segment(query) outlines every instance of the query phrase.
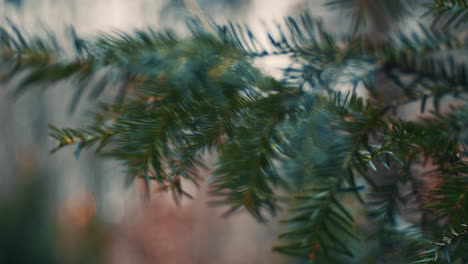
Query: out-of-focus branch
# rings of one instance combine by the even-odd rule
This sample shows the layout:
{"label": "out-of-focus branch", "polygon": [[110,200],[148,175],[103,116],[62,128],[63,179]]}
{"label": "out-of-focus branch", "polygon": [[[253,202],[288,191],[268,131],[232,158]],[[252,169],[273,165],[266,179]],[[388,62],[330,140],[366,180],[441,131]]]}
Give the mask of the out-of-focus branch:
{"label": "out-of-focus branch", "polygon": [[205,28],[207,30],[211,33],[215,33],[208,19],[206,14],[200,6],[197,1],[198,0],[184,0],[184,3],[187,8],[192,14],[194,16],[200,19],[201,22]]}

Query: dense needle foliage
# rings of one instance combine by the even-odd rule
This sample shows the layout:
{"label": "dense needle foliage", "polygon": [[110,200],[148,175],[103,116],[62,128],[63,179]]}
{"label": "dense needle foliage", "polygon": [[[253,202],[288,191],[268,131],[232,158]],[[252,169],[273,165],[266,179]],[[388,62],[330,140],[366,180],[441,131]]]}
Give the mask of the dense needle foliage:
{"label": "dense needle foliage", "polygon": [[[355,30],[352,34],[337,36],[326,30],[323,24],[307,15],[286,19],[275,32],[266,33],[272,47],[265,47],[247,27],[232,23],[226,26],[214,25],[208,30],[195,21],[189,23],[191,35],[185,38],[149,30],[128,34],[104,35],[92,40],[81,39],[71,30],[74,51],[71,55],[50,36],[46,39],[25,37],[15,26],[0,29],[0,79],[5,82],[21,74],[21,79],[13,93],[20,94],[29,87],[48,86],[57,81],[72,80],[77,84],[70,110],[74,110],[80,98],[86,94],[94,100],[107,90],[116,91],[116,99],[98,103],[92,124],[75,129],[50,126],[51,136],[58,144],[54,151],[74,144],[77,156],[82,149],[92,149],[100,154],[115,158],[128,168],[128,183],[140,178],[147,183],[147,192],[168,191],[177,199],[189,195],[182,186],[188,182],[199,183],[204,180],[198,173],[207,152],[217,154],[214,172],[208,180],[216,204],[226,205],[228,214],[244,209],[260,221],[271,220],[280,207],[288,207],[288,217],[281,221],[288,225],[288,231],[279,235],[281,241],[273,250],[313,263],[468,263],[468,135],[468,108],[467,104],[468,76],[466,61],[455,60],[468,49],[468,41],[450,31],[422,25],[413,32],[395,32],[377,45],[370,37]],[[444,27],[459,26],[466,22],[467,6],[465,1],[436,1],[425,4],[438,20],[445,15]],[[284,79],[268,77],[251,64],[257,57],[289,55],[294,65],[284,69]],[[415,102],[423,116],[414,120],[406,120],[401,108]],[[405,1],[380,1],[392,10]],[[452,95],[451,107],[442,107],[443,98]],[[355,1],[331,1],[331,5],[353,5]],[[344,86],[353,88],[346,92],[337,91]]]}

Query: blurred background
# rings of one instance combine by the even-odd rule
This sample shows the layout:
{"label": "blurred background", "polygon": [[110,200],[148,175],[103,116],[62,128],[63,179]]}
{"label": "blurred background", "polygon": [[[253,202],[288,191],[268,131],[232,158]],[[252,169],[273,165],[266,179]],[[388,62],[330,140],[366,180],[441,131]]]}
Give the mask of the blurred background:
{"label": "blurred background", "polygon": [[[139,192],[137,184],[129,188],[124,187],[124,169],[115,162],[97,158],[91,153],[83,152],[77,161],[72,149],[65,149],[51,156],[48,152],[52,146],[47,134],[47,124],[51,123],[59,127],[77,127],[86,123],[85,111],[90,110],[88,103],[81,103],[75,113],[71,114],[67,111],[73,90],[73,84],[61,82],[44,90],[32,90],[14,101],[8,94],[8,86],[0,90],[0,263],[110,263],[114,264],[179,263],[291,263],[291,260],[270,252],[280,228],[275,222],[259,224],[245,214],[234,215],[227,219],[221,217],[223,209],[208,208],[203,187],[193,190],[195,201],[183,201],[181,209],[177,207],[170,198],[156,193],[149,202],[144,200]],[[183,34],[185,20],[191,13],[183,0],[0,0],[0,25],[5,26],[12,22],[29,35],[44,34],[49,30],[55,33],[61,41],[65,41],[67,27],[73,24],[78,34],[86,38],[105,32],[126,31],[148,27],[158,30],[169,28]],[[322,17],[328,26],[338,31],[343,22],[341,16],[324,8],[321,0],[198,0],[200,7],[216,21],[222,24],[230,19],[247,22],[255,32],[265,32],[264,22],[279,22],[283,16],[297,14],[308,10],[315,16]],[[285,66],[286,58],[274,58],[256,62],[265,72],[276,75],[280,66]]]}

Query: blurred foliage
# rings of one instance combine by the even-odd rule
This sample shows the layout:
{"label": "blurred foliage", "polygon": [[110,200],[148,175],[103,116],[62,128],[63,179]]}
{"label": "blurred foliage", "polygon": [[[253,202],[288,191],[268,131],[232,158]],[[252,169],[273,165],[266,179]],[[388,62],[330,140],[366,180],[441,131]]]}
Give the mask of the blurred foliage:
{"label": "blurred foliage", "polygon": [[24,1],[22,0],[6,0],[4,1],[8,4],[11,4],[17,7],[21,7],[23,5]]}
{"label": "blurred foliage", "polygon": [[[468,234],[468,228],[466,224],[462,224],[459,229],[452,228],[447,236],[444,236],[442,241],[433,243],[435,247],[431,249],[422,252],[423,255],[421,260],[419,260],[412,263],[431,263],[436,262],[441,259],[443,259],[443,263],[463,263],[466,259],[466,251],[468,248],[467,238]],[[461,248],[461,250],[457,251],[454,254],[452,248]]]}
{"label": "blurred foliage", "polygon": [[[99,154],[117,159],[128,168],[128,183],[138,178],[145,180],[148,192],[169,191],[177,200],[188,195],[182,186],[188,181],[197,184],[202,180],[197,170],[204,165],[204,154],[208,152],[218,155],[209,181],[215,204],[228,205],[227,215],[244,209],[259,221],[266,221],[283,206],[289,207],[289,216],[283,221],[289,229],[279,236],[283,244],[273,247],[276,251],[297,257],[309,263],[408,263],[412,261],[442,263],[464,263],[468,261],[464,228],[468,220],[468,161],[467,142],[468,108],[466,104],[468,88],[467,65],[455,59],[468,48],[466,40],[452,33],[421,25],[412,32],[389,31],[383,42],[375,43],[370,36],[351,33],[338,36],[326,30],[322,22],[306,14],[297,18],[286,17],[275,32],[267,32],[269,47],[262,44],[247,26],[235,24],[215,25],[208,29],[196,20],[189,22],[190,37],[182,38],[169,32],[159,33],[150,30],[104,35],[85,41],[70,29],[72,55],[51,36],[45,38],[25,36],[15,25],[0,30],[0,79],[5,82],[15,78],[19,83],[13,93],[17,95],[32,87],[47,87],[62,80],[72,80],[77,84],[70,110],[74,110],[80,98],[87,94],[90,99],[103,99],[93,113],[93,122],[79,129],[51,127],[51,137],[58,143],[54,151],[74,144],[77,156],[84,149],[92,149]],[[287,54],[292,61],[280,80],[267,76],[251,64],[256,58]],[[408,121],[392,113],[411,103],[417,103],[424,118]],[[445,96],[456,98],[458,103],[447,110],[440,105]],[[429,241],[436,241],[445,236],[445,243],[428,252]],[[102,95],[107,89],[117,93],[114,101]],[[397,10],[401,1],[380,1]],[[350,92],[338,92],[341,86],[351,87]],[[357,93],[358,89],[366,92],[365,97]],[[433,109],[428,113],[428,101]]]}
{"label": "blurred foliage", "polygon": [[433,25],[442,24],[444,29],[453,26],[456,28],[468,22],[468,0],[435,0],[433,1],[427,1],[422,5],[428,9],[430,9],[424,14],[434,16]]}
{"label": "blurred foliage", "polygon": [[414,1],[400,0],[327,0],[325,5],[333,9],[337,9],[343,12],[352,18],[353,24],[354,32],[374,26],[376,30],[380,30],[384,33],[388,30],[389,24],[401,21],[403,19],[411,14],[411,10],[415,7]]}
{"label": "blurred foliage", "polygon": [[2,212],[0,218],[0,263],[41,263],[48,264],[59,263],[56,250],[57,232],[50,220],[47,210],[48,203],[46,193],[46,189],[44,185],[39,183],[36,178],[32,183],[24,184],[17,190],[14,197],[9,197],[0,201],[0,212]]}
{"label": "blurred foliage", "polygon": [[94,215],[89,215],[83,218],[83,208],[75,207],[66,210],[74,210],[73,214],[65,215],[59,220],[59,215],[64,213],[57,211],[51,206],[50,187],[45,184],[45,180],[34,173],[29,173],[25,175],[17,174],[21,181],[12,193],[0,201],[0,209],[2,213],[0,217],[0,263],[34,263],[43,264],[65,263],[76,264],[103,263],[106,246],[109,239],[103,223]]}

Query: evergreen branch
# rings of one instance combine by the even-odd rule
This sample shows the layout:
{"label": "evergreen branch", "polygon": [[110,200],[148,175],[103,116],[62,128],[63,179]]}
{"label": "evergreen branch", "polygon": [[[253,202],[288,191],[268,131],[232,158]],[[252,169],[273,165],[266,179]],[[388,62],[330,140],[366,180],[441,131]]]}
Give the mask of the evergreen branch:
{"label": "evergreen branch", "polygon": [[116,135],[120,132],[109,129],[105,127],[94,126],[87,129],[73,129],[67,128],[59,129],[52,125],[49,125],[50,133],[50,137],[54,139],[59,144],[51,150],[51,153],[54,153],[63,147],[73,145],[77,145],[77,148],[75,152],[76,157],[78,158],[80,154],[82,149],[90,148],[97,143],[100,143],[96,150],[96,153],[100,152],[103,147]]}
{"label": "evergreen branch", "polygon": [[385,263],[407,263],[414,260],[414,253],[423,248],[423,233],[417,224],[405,228],[400,222],[405,220],[399,204],[401,198],[399,197],[400,189],[397,184],[379,185],[380,188],[370,193],[368,197],[368,202],[366,205],[366,215],[372,222],[372,228],[369,229],[367,223],[363,226],[366,239],[366,244],[369,248],[367,252],[361,256],[363,262],[365,260],[371,263],[381,261]]}
{"label": "evergreen branch", "polygon": [[[238,135],[232,138],[229,138],[221,149],[218,165],[211,184],[213,188],[213,194],[218,195],[225,196],[223,203],[228,202],[231,206],[231,210],[226,213],[226,216],[238,209],[245,208],[258,220],[265,220],[260,210],[267,209],[271,214],[275,214],[277,206],[277,199],[274,193],[274,187],[283,182],[277,173],[273,158],[275,155],[275,151],[272,147],[273,143],[269,141],[270,132],[268,127],[261,127],[261,123],[250,128],[242,129],[238,128]],[[226,194],[222,192],[228,190]]]}
{"label": "evergreen branch", "polygon": [[[156,180],[160,186],[159,190],[173,189],[177,194],[184,194],[180,184],[180,177],[196,182],[198,176],[196,167],[201,165],[199,154],[205,149],[218,149],[222,158],[230,155],[226,150],[248,135],[231,133],[232,128],[254,125],[247,133],[251,133],[252,139],[261,136],[258,152],[261,153],[264,146],[270,148],[269,143],[276,123],[281,121],[286,110],[279,106],[284,99],[298,97],[296,92],[269,78],[264,77],[233,47],[207,35],[198,35],[189,42],[172,40],[171,46],[165,46],[165,40],[154,44],[142,34],[135,39],[128,35],[123,35],[119,38],[103,37],[97,41],[97,46],[88,47],[87,56],[93,56],[96,60],[125,70],[128,81],[126,86],[135,87],[131,97],[123,102],[108,129],[119,133],[108,142],[112,147],[108,154],[121,161],[128,167],[129,182],[138,177],[148,180]],[[257,195],[261,189],[265,194],[260,203],[251,204],[249,199],[238,199],[237,191],[244,183],[226,181],[224,185],[216,187],[214,192],[232,191],[232,195],[224,200],[235,207],[240,201],[258,220],[263,218],[259,212],[264,206],[274,213],[276,204],[272,188],[279,185],[281,181],[271,164],[276,149],[265,149],[266,156],[259,157],[261,177],[256,179],[249,176],[247,181],[252,187],[250,193]],[[88,144],[98,140],[97,136],[86,138],[82,130],[77,139],[73,139],[63,136],[59,140],[59,148],[72,143]],[[248,167],[223,168],[222,162],[216,175],[227,177],[234,177],[238,171],[253,169]],[[260,127],[253,121],[257,118],[262,118],[267,122]],[[148,62],[141,65],[132,64],[133,59],[138,60],[143,59]],[[198,54],[192,55],[194,48],[198,48],[201,43],[203,47]],[[256,155],[251,146],[247,145],[246,151]],[[107,115],[108,109],[95,115]],[[272,177],[264,177],[264,173],[272,174]],[[261,183],[255,188],[254,182]],[[245,76],[239,80],[238,75]]]}
{"label": "evergreen branch", "polygon": [[[277,187],[287,187],[286,182],[278,173],[276,164],[280,159],[281,150],[275,147],[281,144],[282,138],[277,135],[278,124],[286,121],[287,115],[291,111],[288,106],[283,104],[283,100],[293,99],[298,96],[287,90],[283,91],[279,93],[266,96],[254,92],[249,95],[250,100],[243,112],[236,113],[236,121],[226,125],[225,132],[225,139],[218,151],[219,159],[212,181],[212,194],[223,197],[225,201],[216,201],[215,204],[231,204],[231,209],[224,215],[228,215],[240,209],[245,208],[256,218],[261,221],[265,219],[261,211],[265,209],[274,215],[278,206],[278,200],[274,192]],[[270,89],[278,84],[268,82],[267,86],[260,85],[261,90]]]}
{"label": "evergreen branch", "polygon": [[[428,9],[428,11],[422,17],[431,15],[435,18],[432,23],[432,27],[438,24],[443,24],[442,28],[445,29],[453,25],[456,28],[468,22],[468,2],[465,0],[432,0],[421,5]],[[445,22],[440,22],[441,18]]]}
{"label": "evergreen branch", "polygon": [[[307,113],[307,119],[302,121],[301,125],[295,128],[296,133],[288,141],[294,145],[290,148],[296,150],[288,167],[290,175],[302,175],[302,190],[299,195],[293,195],[292,200],[294,205],[290,210],[293,214],[290,218],[282,222],[289,224],[291,230],[281,234],[279,238],[291,241],[272,248],[276,251],[286,254],[310,259],[318,263],[330,263],[341,258],[349,258],[353,256],[353,250],[348,243],[358,239],[353,231],[354,219],[339,199],[347,192],[355,192],[360,199],[358,192],[363,188],[356,186],[351,161],[362,141],[353,141],[351,136],[343,136],[344,128],[339,126],[340,115],[335,112],[332,104],[328,105],[328,101],[324,100],[322,104],[317,105]],[[334,153],[329,159],[327,153]],[[344,187],[347,182],[349,187]]]}
{"label": "evergreen branch", "polygon": [[468,166],[466,163],[460,162],[461,163],[451,167],[448,169],[453,173],[441,176],[441,182],[436,185],[432,191],[432,203],[426,206],[427,208],[432,209],[436,212],[437,215],[445,219],[448,219],[450,223],[457,224],[463,223],[468,217],[468,176],[467,178]]}
{"label": "evergreen branch", "polygon": [[[297,19],[288,17],[282,25],[278,25],[278,37],[273,37],[272,33],[267,34],[275,51],[257,50],[255,45],[249,45],[250,42],[255,43],[255,37],[251,34],[246,34],[232,26],[230,31],[224,28],[224,33],[230,35],[232,39],[244,39],[244,41],[238,41],[239,45],[250,56],[265,56],[279,54],[289,54],[294,61],[300,66],[285,68],[285,79],[292,84],[301,86],[307,83],[313,88],[322,88],[331,89],[337,84],[337,79],[346,74],[349,82],[355,87],[360,83],[372,86],[373,75],[382,70],[404,93],[405,98],[423,97],[429,94],[434,94],[437,102],[444,94],[451,93],[456,95],[466,92],[468,72],[465,66],[454,60],[459,52],[468,48],[467,44],[464,40],[450,34],[428,29],[421,25],[420,30],[423,34],[411,33],[397,33],[382,47],[376,47],[365,37],[337,37],[325,30],[321,22],[313,19],[306,14]],[[364,74],[346,69],[357,67],[365,69]],[[443,57],[439,54],[442,50],[446,51]]]}
{"label": "evergreen branch", "polygon": [[[352,192],[364,204],[361,192],[369,185],[368,214],[377,224],[368,242],[380,241],[375,250],[388,249],[390,254],[404,251],[395,246],[396,241],[405,240],[406,231],[398,229],[399,203],[405,200],[398,187],[410,178],[415,188],[419,175],[413,165],[428,161],[435,165],[434,178],[440,181],[432,191],[433,199],[423,202],[437,214],[454,223],[466,223],[466,159],[468,139],[466,135],[468,110],[462,107],[415,122],[395,120],[385,115],[386,111],[413,100],[422,99],[422,110],[428,97],[434,97],[436,106],[442,95],[465,93],[468,79],[465,65],[454,60],[457,50],[467,50],[467,43],[447,33],[431,31],[421,27],[423,33],[397,34],[385,44],[374,45],[368,37],[350,36],[338,37],[326,30],[322,23],[306,15],[296,19],[288,17],[278,28],[278,34],[268,33],[274,52],[267,51],[247,27],[233,23],[218,27],[215,35],[199,24],[191,24],[192,35],[184,40],[169,33],[161,34],[148,30],[126,34],[102,35],[92,41],[83,40],[71,29],[73,55],[68,54],[54,41],[28,38],[13,26],[10,31],[0,30],[0,45],[1,79],[21,78],[17,93],[34,85],[49,85],[57,81],[74,80],[79,86],[73,98],[72,111],[86,90],[93,99],[109,87],[119,87],[117,102],[104,105],[93,115],[95,123],[85,129],[60,129],[50,126],[51,135],[57,143],[57,149],[77,144],[77,156],[82,149],[98,145],[97,152],[106,147],[105,155],[112,156],[128,167],[129,182],[136,178],[143,178],[147,184],[154,183],[157,191],[169,191],[177,198],[188,195],[182,185],[184,179],[196,183],[201,179],[198,170],[203,164],[202,154],[207,150],[219,155],[211,183],[214,204],[229,205],[228,215],[243,208],[258,220],[266,221],[265,212],[275,215],[281,201],[276,190],[288,187],[288,180],[296,184],[292,198],[291,216],[286,221],[290,229],[279,237],[287,241],[274,250],[324,263],[346,263],[358,259],[353,204],[346,204],[342,198]],[[371,100],[365,101],[354,93],[343,94],[333,91],[336,85],[344,82],[356,88],[362,84],[371,91],[374,100],[382,95],[375,87],[381,84],[375,80],[376,73],[383,73],[403,91],[404,95],[382,105],[373,105]],[[265,76],[251,64],[254,57],[288,53],[299,66],[285,69],[285,78],[281,82]],[[393,162],[400,162],[399,175],[392,184],[377,183],[369,170],[381,172]],[[387,241],[375,233],[380,231],[390,237]],[[438,56],[441,51],[450,52],[449,56]],[[390,5],[401,2],[382,1]]]}
{"label": "evergreen branch", "polygon": [[292,240],[290,243],[274,247],[273,250],[290,255],[297,256],[319,262],[328,261],[336,257],[336,253],[345,255],[349,257],[353,256],[352,250],[347,242],[349,240],[355,240],[359,239],[353,233],[352,228],[353,218],[348,211],[339,201],[337,197],[338,192],[336,183],[329,186],[318,186],[311,190],[305,190],[304,193],[292,198],[300,203],[291,209],[293,215],[287,220],[282,222],[290,224],[295,228],[290,231],[280,234],[279,238],[283,239]]}
{"label": "evergreen branch", "polygon": [[[459,260],[463,262],[466,261],[466,253],[462,245],[467,243],[468,239],[468,226],[465,224],[461,224],[461,228],[457,229],[450,228],[450,233],[444,237],[442,241],[438,242],[433,242],[434,246],[432,249],[422,252],[419,260],[411,263],[439,263],[439,259],[445,259],[445,263],[450,263],[455,262]],[[453,253],[454,249],[450,249],[451,245],[459,248],[461,252],[458,254]]]}

